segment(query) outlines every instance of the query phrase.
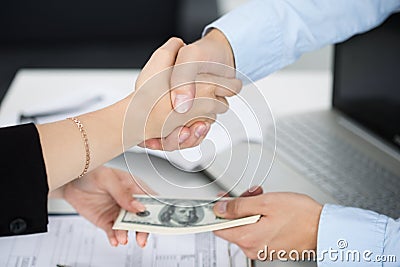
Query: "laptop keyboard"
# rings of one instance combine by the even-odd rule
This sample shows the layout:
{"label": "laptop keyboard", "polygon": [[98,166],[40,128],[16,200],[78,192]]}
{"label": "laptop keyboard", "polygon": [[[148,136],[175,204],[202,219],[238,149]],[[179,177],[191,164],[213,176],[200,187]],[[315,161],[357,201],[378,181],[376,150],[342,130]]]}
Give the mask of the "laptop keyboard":
{"label": "laptop keyboard", "polygon": [[361,152],[352,145],[331,132],[328,125],[324,125],[322,121],[304,117],[300,119],[290,118],[280,121],[277,125],[277,152],[282,158],[326,192],[335,197],[339,204],[373,210],[386,215],[396,218],[400,216],[400,177],[396,175],[371,158]]}

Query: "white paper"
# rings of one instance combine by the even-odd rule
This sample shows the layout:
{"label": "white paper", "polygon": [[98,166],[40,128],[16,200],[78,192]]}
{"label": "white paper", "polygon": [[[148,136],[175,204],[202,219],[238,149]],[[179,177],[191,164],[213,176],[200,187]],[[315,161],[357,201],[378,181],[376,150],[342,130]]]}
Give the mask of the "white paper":
{"label": "white paper", "polygon": [[128,245],[115,248],[110,246],[104,232],[94,226],[84,219],[78,216],[49,216],[49,233],[12,237],[6,237],[0,238],[0,266],[9,267],[55,267],[61,265],[79,267],[107,267],[111,266],[136,267],[160,266],[164,267],[173,266],[193,266],[197,267],[218,266],[247,266],[248,260],[238,247],[214,236],[211,232],[207,233],[176,236],[150,235],[146,248],[142,249],[136,245],[134,233],[130,233]]}

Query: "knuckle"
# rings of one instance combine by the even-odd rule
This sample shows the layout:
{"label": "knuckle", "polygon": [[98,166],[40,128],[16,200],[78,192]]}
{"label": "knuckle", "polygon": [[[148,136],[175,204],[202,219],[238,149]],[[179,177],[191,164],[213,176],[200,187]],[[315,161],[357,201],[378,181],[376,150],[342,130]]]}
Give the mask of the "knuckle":
{"label": "knuckle", "polygon": [[172,37],[170,38],[169,38],[168,42],[173,42],[177,43],[182,44],[184,43],[182,39],[178,37]]}
{"label": "knuckle", "polygon": [[224,97],[229,97],[233,96],[237,94],[236,91],[229,87],[230,88],[226,87],[222,87],[220,91],[219,89],[220,95],[217,96]]}
{"label": "knuckle", "polygon": [[237,200],[234,200],[230,203],[231,211],[230,210],[231,215],[236,217],[237,216],[240,214],[241,207],[241,203],[240,199],[235,199]]}
{"label": "knuckle", "polygon": [[242,87],[243,86],[242,81],[238,79],[234,79],[233,86],[231,86],[237,90],[234,91],[239,91]]}
{"label": "knuckle", "polygon": [[269,197],[268,199],[267,195],[266,195],[262,197],[260,204],[262,210],[268,209],[269,205]]}
{"label": "knuckle", "polygon": [[162,47],[160,48],[155,52],[156,56],[166,58],[172,56],[172,52],[169,49]]}
{"label": "knuckle", "polygon": [[152,55],[153,59],[155,57],[159,58],[166,59],[170,58],[175,57],[175,53],[171,50],[167,48],[162,46],[163,47],[158,48]]}
{"label": "knuckle", "polygon": [[225,100],[227,99],[222,98],[218,100],[218,104],[220,109],[220,113],[224,113],[228,111],[229,109],[229,103]]}
{"label": "knuckle", "polygon": [[206,87],[205,85],[205,90],[208,95],[215,95],[216,87],[216,85],[209,83],[209,85],[208,83]]}

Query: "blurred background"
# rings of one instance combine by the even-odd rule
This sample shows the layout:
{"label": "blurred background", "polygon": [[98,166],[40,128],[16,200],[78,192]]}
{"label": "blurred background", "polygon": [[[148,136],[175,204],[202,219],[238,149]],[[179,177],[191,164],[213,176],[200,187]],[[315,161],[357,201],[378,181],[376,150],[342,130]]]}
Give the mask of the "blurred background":
{"label": "blurred background", "polygon": [[[148,0],[144,1],[132,0],[70,0],[66,1],[44,0],[33,1],[23,0],[2,0],[0,14],[0,100],[2,100],[17,70],[21,68],[125,68],[141,68],[155,49],[172,36],[179,36],[189,43],[199,38],[204,26],[247,0]],[[299,61],[285,69],[290,71],[296,69],[314,70],[319,69],[327,70],[331,68],[332,47],[327,47],[303,56]]]}

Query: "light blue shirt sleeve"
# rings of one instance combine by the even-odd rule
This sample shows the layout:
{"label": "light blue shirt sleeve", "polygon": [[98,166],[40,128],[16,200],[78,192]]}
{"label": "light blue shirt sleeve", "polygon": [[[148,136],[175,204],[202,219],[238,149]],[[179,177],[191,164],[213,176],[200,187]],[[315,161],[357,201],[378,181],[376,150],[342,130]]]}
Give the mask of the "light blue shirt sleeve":
{"label": "light blue shirt sleeve", "polygon": [[372,211],[327,204],[323,208],[320,219],[318,233],[317,254],[319,267],[337,266],[346,267],[348,266],[379,267],[400,266],[400,221],[385,216]]}
{"label": "light blue shirt sleeve", "polygon": [[[234,53],[236,68],[253,80],[259,79],[294,62],[302,54],[322,47],[326,45],[343,41],[356,34],[370,30],[380,24],[391,14],[400,9],[400,0],[252,0],[222,17],[205,28],[203,35],[211,28],[216,28],[223,32],[230,44]],[[400,221],[367,210],[331,205],[325,205],[322,212],[319,226],[317,255],[320,259],[318,266],[375,266],[379,267],[400,266]],[[360,261],[350,261],[355,249],[360,252]],[[351,258],[346,262],[346,256]]]}
{"label": "light blue shirt sleeve", "polygon": [[340,42],[354,35],[374,28],[382,22],[392,13],[400,9],[400,0],[252,0],[223,16],[206,27],[203,34],[212,28],[216,28],[223,32],[231,45],[235,59],[236,68],[253,80],[257,80],[294,62],[303,53],[317,49],[329,44]]}

